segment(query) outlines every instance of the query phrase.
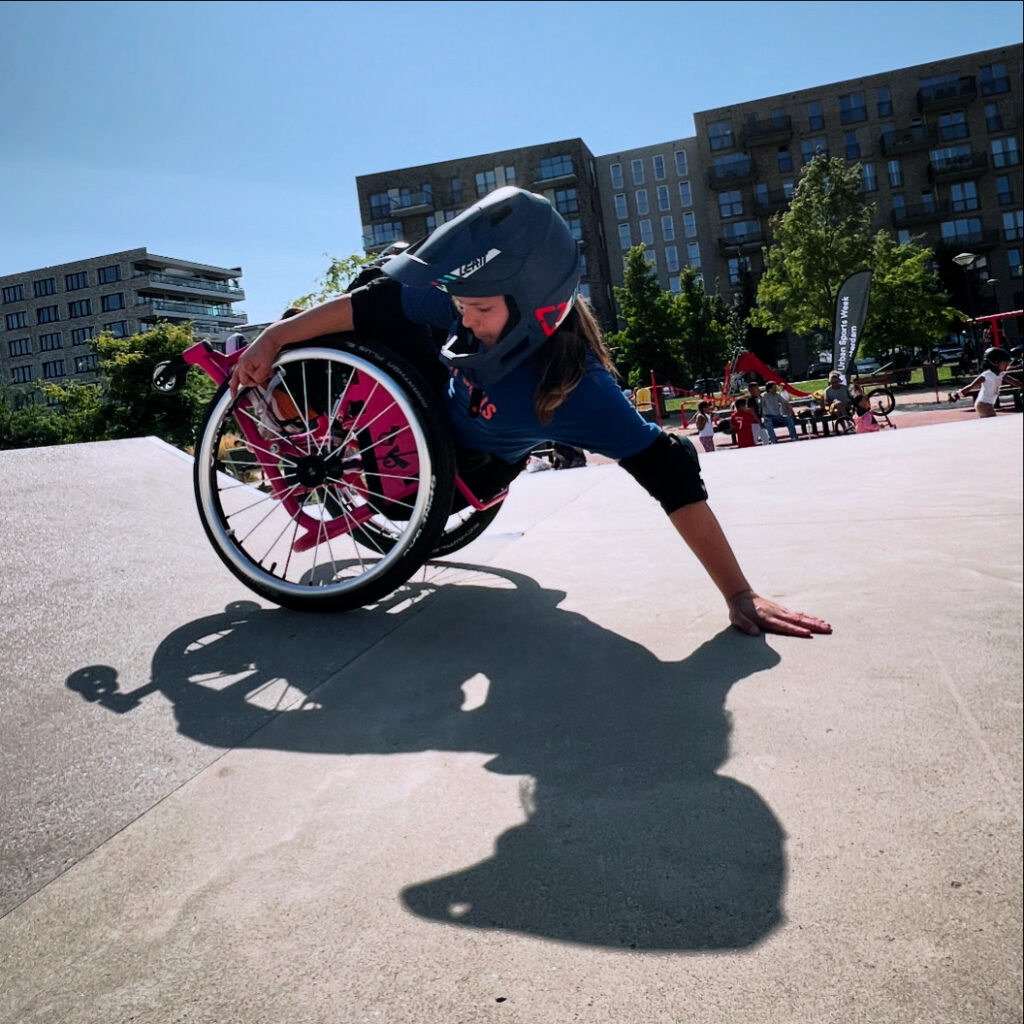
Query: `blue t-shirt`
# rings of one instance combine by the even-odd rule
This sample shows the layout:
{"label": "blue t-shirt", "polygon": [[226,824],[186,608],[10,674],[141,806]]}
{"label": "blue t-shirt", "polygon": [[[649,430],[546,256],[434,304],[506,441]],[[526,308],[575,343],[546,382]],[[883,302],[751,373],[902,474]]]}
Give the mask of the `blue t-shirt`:
{"label": "blue t-shirt", "polygon": [[[545,355],[542,349],[497,382],[483,390],[478,415],[469,415],[473,386],[456,370],[451,370],[444,400],[458,443],[465,448],[497,456],[513,464],[541,443],[555,441],[619,460],[643,451],[655,441],[661,430],[656,424],[646,422],[629,402],[609,372],[588,352],[586,368],[579,384],[555,411],[551,423],[541,424],[534,410],[534,395],[544,369]],[[402,287],[402,312],[411,321],[449,331],[459,318],[451,298],[436,288]]]}

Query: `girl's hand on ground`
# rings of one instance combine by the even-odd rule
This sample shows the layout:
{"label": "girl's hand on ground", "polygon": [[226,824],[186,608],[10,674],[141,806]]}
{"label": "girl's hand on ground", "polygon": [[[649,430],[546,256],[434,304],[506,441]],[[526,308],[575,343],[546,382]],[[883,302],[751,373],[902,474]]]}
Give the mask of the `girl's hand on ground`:
{"label": "girl's hand on ground", "polygon": [[803,637],[810,637],[815,634],[830,634],[833,628],[825,621],[798,611],[792,611],[777,603],[761,597],[751,591],[743,591],[728,600],[731,624],[748,635],[758,635],[761,631],[778,634]]}

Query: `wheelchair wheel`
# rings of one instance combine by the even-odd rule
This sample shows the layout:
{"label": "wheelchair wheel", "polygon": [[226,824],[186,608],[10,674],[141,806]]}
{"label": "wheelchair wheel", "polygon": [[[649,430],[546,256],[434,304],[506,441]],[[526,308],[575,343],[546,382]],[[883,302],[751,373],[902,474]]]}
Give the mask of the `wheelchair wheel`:
{"label": "wheelchair wheel", "polygon": [[206,535],[228,569],[254,592],[279,605],[304,610],[343,611],[374,602],[406,582],[427,561],[447,521],[454,488],[454,451],[443,408],[417,372],[388,349],[344,335],[333,335],[282,353],[267,389],[242,389],[234,399],[223,384],[208,408],[197,442],[194,476],[197,505]]}
{"label": "wheelchair wheel", "polygon": [[887,388],[883,387],[879,387],[867,392],[866,396],[870,404],[879,412],[885,415],[890,414],[895,407],[896,401],[895,394]]}

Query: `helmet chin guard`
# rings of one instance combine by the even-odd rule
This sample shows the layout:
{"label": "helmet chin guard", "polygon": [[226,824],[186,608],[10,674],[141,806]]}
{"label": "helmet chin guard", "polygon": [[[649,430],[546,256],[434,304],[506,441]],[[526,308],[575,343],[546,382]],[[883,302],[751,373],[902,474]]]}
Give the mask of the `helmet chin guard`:
{"label": "helmet chin guard", "polygon": [[387,275],[409,286],[434,286],[456,297],[504,297],[509,307],[509,323],[496,344],[487,349],[460,325],[441,351],[441,358],[481,388],[496,382],[542,347],[568,315],[578,295],[579,249],[565,221],[546,198],[508,185],[493,192],[438,229],[421,244],[389,261],[383,269]]}

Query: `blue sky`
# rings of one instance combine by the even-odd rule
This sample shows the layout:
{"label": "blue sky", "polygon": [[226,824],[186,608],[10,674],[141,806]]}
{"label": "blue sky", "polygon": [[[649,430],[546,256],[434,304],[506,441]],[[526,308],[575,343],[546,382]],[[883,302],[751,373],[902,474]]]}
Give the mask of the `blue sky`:
{"label": "blue sky", "polygon": [[355,175],[579,136],[596,155],[693,135],[692,112],[1020,42],[1024,7],[1021,2],[760,2],[423,3],[378,1],[373,3],[288,2],[6,3],[0,6],[0,38],[5,40],[0,68],[0,275],[141,246],[159,254],[242,268],[250,321],[272,319],[296,295],[312,290],[330,255],[344,256],[361,247]]}

